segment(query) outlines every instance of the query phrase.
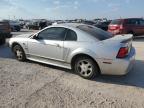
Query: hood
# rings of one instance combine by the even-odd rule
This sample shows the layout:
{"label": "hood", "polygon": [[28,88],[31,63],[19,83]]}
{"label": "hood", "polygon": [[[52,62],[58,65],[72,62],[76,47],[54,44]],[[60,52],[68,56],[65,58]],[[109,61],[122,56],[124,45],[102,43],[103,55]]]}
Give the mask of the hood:
{"label": "hood", "polygon": [[33,33],[31,33],[27,34],[18,35],[14,38],[27,38],[33,35]]}

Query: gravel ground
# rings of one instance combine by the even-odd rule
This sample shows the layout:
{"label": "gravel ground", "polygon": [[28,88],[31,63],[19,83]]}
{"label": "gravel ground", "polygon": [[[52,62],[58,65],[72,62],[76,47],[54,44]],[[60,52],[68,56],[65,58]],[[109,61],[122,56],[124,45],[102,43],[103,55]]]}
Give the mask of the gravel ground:
{"label": "gravel ground", "polygon": [[9,48],[5,45],[0,47],[0,108],[144,108],[144,67],[143,69],[144,63],[144,38],[140,39],[136,39],[133,44],[135,47],[137,52],[136,61],[133,70],[125,76],[100,76],[93,80],[86,80],[74,74],[69,70],[65,69],[38,63],[29,61],[25,62],[21,62],[17,61]]}

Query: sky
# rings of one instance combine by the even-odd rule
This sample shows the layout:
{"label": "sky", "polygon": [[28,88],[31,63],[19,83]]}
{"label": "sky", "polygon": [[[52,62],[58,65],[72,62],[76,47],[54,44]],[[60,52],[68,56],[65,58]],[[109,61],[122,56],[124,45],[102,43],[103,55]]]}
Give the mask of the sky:
{"label": "sky", "polygon": [[39,19],[43,18],[50,19],[82,19],[88,19],[103,18],[114,19],[118,18],[137,17],[144,17],[144,0],[0,0],[0,19],[17,19],[21,18],[26,19]]}

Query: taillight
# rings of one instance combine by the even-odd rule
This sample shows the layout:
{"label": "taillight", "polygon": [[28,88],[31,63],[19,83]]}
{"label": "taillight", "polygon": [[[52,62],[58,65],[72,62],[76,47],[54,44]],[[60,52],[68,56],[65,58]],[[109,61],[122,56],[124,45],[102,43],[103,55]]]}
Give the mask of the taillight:
{"label": "taillight", "polygon": [[116,26],[116,29],[120,29],[120,26]]}
{"label": "taillight", "polygon": [[123,25],[113,25],[115,26],[110,25],[109,28],[111,30],[122,30],[124,28]]}
{"label": "taillight", "polygon": [[122,49],[121,47],[118,53],[117,58],[122,58],[126,57],[129,51],[130,50],[126,47],[122,47]]}
{"label": "taillight", "polygon": [[120,25],[119,29],[121,30],[124,29],[123,25]]}

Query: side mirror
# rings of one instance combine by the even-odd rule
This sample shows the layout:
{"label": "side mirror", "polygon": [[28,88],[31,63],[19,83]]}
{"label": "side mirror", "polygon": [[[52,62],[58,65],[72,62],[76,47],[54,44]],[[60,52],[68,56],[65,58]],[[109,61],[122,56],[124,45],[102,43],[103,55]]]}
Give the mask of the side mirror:
{"label": "side mirror", "polygon": [[39,37],[38,38],[38,34],[35,34],[33,37],[33,39],[40,40],[43,38]]}
{"label": "side mirror", "polygon": [[38,37],[38,35],[36,33],[33,37],[33,39],[37,39]]}

